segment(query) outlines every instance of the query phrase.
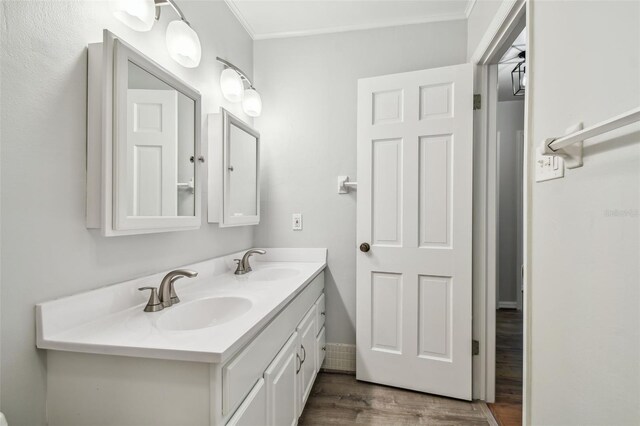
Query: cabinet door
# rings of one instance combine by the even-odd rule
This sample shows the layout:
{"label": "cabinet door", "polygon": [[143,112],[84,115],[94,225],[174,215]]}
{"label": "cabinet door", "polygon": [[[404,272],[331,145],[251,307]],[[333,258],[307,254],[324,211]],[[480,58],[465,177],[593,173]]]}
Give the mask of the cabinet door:
{"label": "cabinet door", "polygon": [[316,362],[316,372],[320,372],[319,371],[325,358],[326,352],[325,327],[323,327],[317,337],[316,346],[317,357]]}
{"label": "cabinet door", "polygon": [[315,304],[298,326],[298,331],[300,342],[300,346],[299,351],[302,363],[299,375],[300,390],[299,409],[299,415],[300,415],[312,388],[316,375],[316,360],[317,356],[316,341],[316,307]]}
{"label": "cabinet door", "polygon": [[227,426],[252,426],[264,424],[266,423],[267,408],[266,407],[266,397],[265,380],[261,378],[238,409],[234,415],[227,424]]}
{"label": "cabinet door", "polygon": [[298,332],[294,333],[284,346],[271,364],[265,372],[264,377],[267,389],[267,420],[266,424],[272,426],[288,426],[297,424],[298,414],[298,376],[301,363],[298,353],[299,342]]}

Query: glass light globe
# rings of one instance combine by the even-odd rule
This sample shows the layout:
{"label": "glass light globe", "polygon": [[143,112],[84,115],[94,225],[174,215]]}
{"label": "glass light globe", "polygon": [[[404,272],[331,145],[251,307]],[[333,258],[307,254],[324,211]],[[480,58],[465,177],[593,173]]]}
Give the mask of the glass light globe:
{"label": "glass light globe", "polygon": [[523,87],[526,87],[528,80],[528,78],[526,72],[525,73],[522,78],[521,83]]}
{"label": "glass light globe", "polygon": [[220,84],[223,96],[228,100],[232,102],[237,102],[241,101],[244,89],[244,85],[240,76],[236,71],[230,68],[227,68],[222,71],[220,78]]}
{"label": "glass light globe", "polygon": [[202,53],[200,41],[196,32],[185,22],[181,20],[177,20],[169,23],[166,34],[166,40],[167,48],[172,59],[173,59],[181,65],[188,68],[194,68],[198,66],[200,62]]}
{"label": "glass light globe", "polygon": [[155,5],[154,0],[111,0],[110,3],[111,10],[116,18],[131,28],[137,31],[148,31],[152,28],[155,18]]}
{"label": "glass light globe", "polygon": [[252,117],[256,117],[260,116],[262,108],[262,103],[261,98],[259,94],[256,90],[252,89],[245,90],[242,102],[243,109],[246,114]]}

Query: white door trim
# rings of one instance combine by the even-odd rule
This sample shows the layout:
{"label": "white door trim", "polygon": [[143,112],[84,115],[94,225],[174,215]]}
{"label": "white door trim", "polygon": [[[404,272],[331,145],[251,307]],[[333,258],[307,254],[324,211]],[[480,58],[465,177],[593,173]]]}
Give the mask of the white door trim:
{"label": "white door trim", "polygon": [[530,279],[531,191],[532,177],[528,157],[532,144],[529,133],[529,115],[531,98],[528,94],[532,87],[532,57],[530,37],[531,2],[527,0],[504,0],[471,58],[471,62],[477,66],[475,78],[476,88],[483,101],[483,106],[474,117],[474,134],[477,153],[473,155],[475,160],[474,213],[474,286],[474,339],[480,340],[480,353],[474,361],[473,386],[475,398],[493,402],[495,390],[495,331],[496,253],[495,212],[496,187],[491,178],[491,166],[495,165],[495,156],[491,158],[488,145],[490,125],[489,101],[489,64],[505,50],[504,43],[518,26],[526,12],[528,77],[528,86],[525,95],[524,153],[523,212],[523,261],[525,272],[523,279],[523,340],[523,425],[530,425],[530,332],[531,322],[529,304],[531,299],[529,285]]}

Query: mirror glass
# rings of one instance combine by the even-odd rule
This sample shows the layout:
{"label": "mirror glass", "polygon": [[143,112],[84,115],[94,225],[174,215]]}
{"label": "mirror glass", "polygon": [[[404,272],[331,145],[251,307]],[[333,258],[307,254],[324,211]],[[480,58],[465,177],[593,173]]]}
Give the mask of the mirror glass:
{"label": "mirror glass", "polygon": [[253,216],[257,215],[257,173],[258,147],[257,138],[231,122],[229,134],[229,212],[230,216]]}
{"label": "mirror glass", "polygon": [[126,145],[128,198],[127,212],[128,216],[162,217],[183,216],[195,216],[195,101],[129,60],[128,65],[127,115],[127,141]]}

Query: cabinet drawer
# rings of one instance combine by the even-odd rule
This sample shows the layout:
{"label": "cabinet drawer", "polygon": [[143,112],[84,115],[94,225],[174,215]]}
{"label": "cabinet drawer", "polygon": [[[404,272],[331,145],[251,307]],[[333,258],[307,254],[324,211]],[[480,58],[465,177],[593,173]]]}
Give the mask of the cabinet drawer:
{"label": "cabinet drawer", "polygon": [[314,304],[324,289],[324,273],[322,272],[287,306],[243,349],[229,362],[222,369],[222,410],[224,417],[232,413],[262,376],[265,370],[295,330],[299,322]]}
{"label": "cabinet drawer", "polygon": [[317,337],[317,342],[316,346],[317,352],[316,360],[317,360],[316,368],[316,372],[319,372],[325,358],[326,352],[326,346],[325,329],[323,326],[320,332]]}
{"label": "cabinet drawer", "polygon": [[233,416],[226,425],[239,426],[253,426],[261,424],[264,424],[267,414],[267,405],[265,380],[261,378],[256,384]]}
{"label": "cabinet drawer", "polygon": [[326,317],[325,304],[325,294],[323,293],[316,302],[317,314],[317,325],[316,334],[319,334],[320,330],[324,327]]}

